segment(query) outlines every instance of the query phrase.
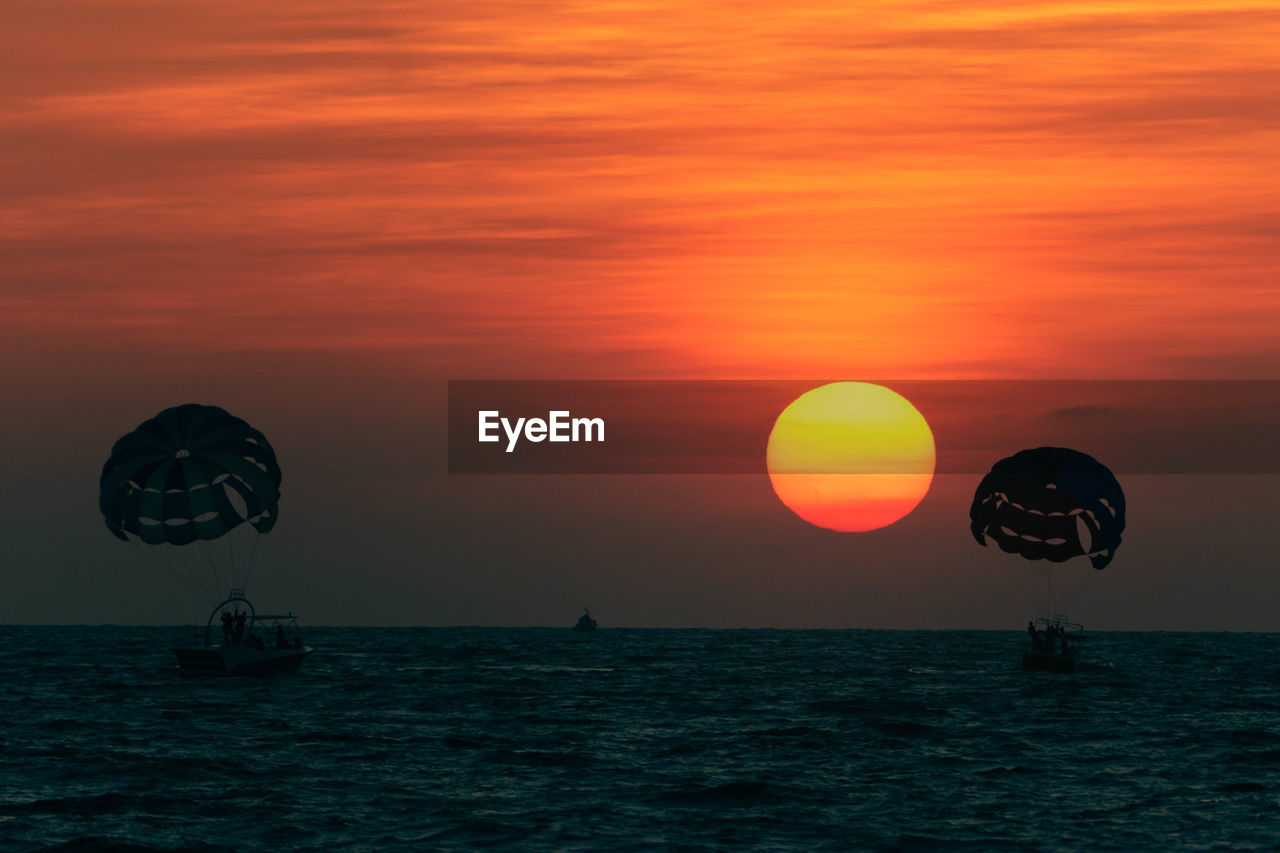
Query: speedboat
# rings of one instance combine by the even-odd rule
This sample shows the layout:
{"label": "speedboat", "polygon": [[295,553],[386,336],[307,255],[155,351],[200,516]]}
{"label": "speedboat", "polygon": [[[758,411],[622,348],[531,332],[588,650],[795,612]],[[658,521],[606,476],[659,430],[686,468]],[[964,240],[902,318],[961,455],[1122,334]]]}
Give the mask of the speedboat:
{"label": "speedboat", "polygon": [[1064,622],[1061,618],[1035,620],[1027,629],[1031,636],[1024,651],[1023,665],[1026,669],[1065,673],[1075,672],[1079,664],[1080,644],[1087,638],[1082,634],[1083,624]]}
{"label": "speedboat", "polygon": [[264,675],[272,672],[296,672],[312,649],[304,644],[294,613],[278,614],[258,614],[241,589],[232,589],[228,598],[214,608],[207,623],[202,644],[171,649],[177,657],[182,676]]}
{"label": "speedboat", "polygon": [[584,612],[579,618],[573,630],[584,631],[588,631],[597,629],[597,623],[595,619],[591,617],[589,608],[584,608]]}

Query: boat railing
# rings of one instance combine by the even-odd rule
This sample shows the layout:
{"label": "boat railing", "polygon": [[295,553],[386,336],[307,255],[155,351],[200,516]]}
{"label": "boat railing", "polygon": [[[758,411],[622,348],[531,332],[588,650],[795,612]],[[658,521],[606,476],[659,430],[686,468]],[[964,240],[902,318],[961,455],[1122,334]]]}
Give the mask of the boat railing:
{"label": "boat railing", "polygon": [[1084,626],[1079,623],[1067,622],[1061,617],[1035,619],[1033,623],[1040,637],[1028,641],[1025,645],[1025,653],[1060,658],[1076,658],[1079,653],[1079,645],[1088,638],[1081,633]]}
{"label": "boat railing", "polygon": [[1049,627],[1062,629],[1069,632],[1078,632],[1083,630],[1084,626],[1079,623],[1068,622],[1062,617],[1037,618],[1034,624],[1038,627],[1050,628]]}
{"label": "boat railing", "polygon": [[258,628],[258,635],[263,637],[269,647],[280,648],[301,648],[304,644],[300,627],[295,614],[290,612],[285,614],[263,614],[257,615],[254,627]]}

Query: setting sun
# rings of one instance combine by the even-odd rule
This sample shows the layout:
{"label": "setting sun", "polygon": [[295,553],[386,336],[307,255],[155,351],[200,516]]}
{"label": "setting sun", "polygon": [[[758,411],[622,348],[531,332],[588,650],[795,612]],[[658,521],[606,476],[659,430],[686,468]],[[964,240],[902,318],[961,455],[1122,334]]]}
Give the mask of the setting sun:
{"label": "setting sun", "polygon": [[922,414],[904,397],[882,386],[863,382],[836,382],[808,391],[787,406],[777,419],[769,437],[766,461],[773,487],[780,500],[801,518],[820,527],[846,532],[868,531],[890,525],[911,512],[929,490],[935,466],[935,448],[932,433]]}

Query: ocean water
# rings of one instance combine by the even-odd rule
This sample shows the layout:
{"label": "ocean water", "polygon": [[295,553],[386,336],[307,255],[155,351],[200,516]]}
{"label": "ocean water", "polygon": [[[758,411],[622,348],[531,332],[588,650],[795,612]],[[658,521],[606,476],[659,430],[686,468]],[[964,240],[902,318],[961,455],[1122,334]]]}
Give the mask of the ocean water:
{"label": "ocean water", "polygon": [[318,649],[300,673],[252,679],[183,680],[166,649],[190,635],[186,628],[0,627],[0,662],[5,678],[0,715],[0,850],[691,850],[1280,850],[1280,634],[1097,633],[1090,638],[1093,668],[1070,675],[1025,672],[1019,666],[1022,632],[601,630],[587,635],[564,629],[311,629],[306,639]]}

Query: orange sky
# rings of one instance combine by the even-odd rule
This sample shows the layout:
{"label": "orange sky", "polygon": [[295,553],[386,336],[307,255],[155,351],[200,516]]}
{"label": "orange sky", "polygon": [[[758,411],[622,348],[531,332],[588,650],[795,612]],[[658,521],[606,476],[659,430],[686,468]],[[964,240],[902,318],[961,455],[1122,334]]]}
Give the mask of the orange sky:
{"label": "orange sky", "polygon": [[[445,379],[1280,379],[1280,169],[1280,9],[1260,3],[827,2],[423,2],[43,0],[7,7],[0,48],[0,442],[9,446],[0,493],[0,554],[24,570],[4,577],[0,621],[170,621],[179,589],[156,584],[104,530],[95,503],[98,472],[114,439],[164,407],[190,401],[222,405],[269,434],[285,471],[283,510],[263,588],[319,623],[554,624],[589,600],[607,625],[1021,626],[1024,614],[981,582],[965,510],[974,485],[966,475],[941,475],[915,513],[868,538],[821,537],[777,502],[763,470],[738,478],[447,477]],[[1274,627],[1273,477],[1213,480],[1212,519],[1199,518],[1207,478],[1129,477],[1132,532],[1105,603],[1113,626]],[[1151,410],[1113,428],[1114,399],[1010,400],[985,418],[1016,426],[1072,418],[1139,450],[1149,445]],[[1138,471],[1250,471],[1246,442],[1224,426],[1248,400],[1198,427],[1206,454],[1243,447],[1226,467],[1139,467]],[[939,418],[938,448],[986,456],[988,433],[957,435]],[[1152,590],[1175,560],[1184,580]]]}
{"label": "orange sky", "polygon": [[0,309],[11,344],[70,347],[87,354],[127,341],[132,348],[183,346],[216,360],[228,350],[381,351],[439,376],[966,376],[1280,377],[1277,230],[1280,11],[1263,3],[995,3],[977,11],[971,2],[781,4],[582,3],[290,4],[71,1],[12,8],[1,36]]}

